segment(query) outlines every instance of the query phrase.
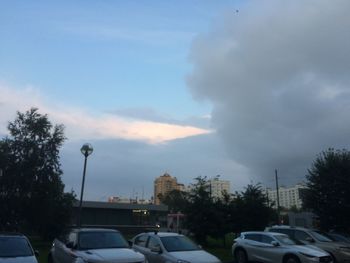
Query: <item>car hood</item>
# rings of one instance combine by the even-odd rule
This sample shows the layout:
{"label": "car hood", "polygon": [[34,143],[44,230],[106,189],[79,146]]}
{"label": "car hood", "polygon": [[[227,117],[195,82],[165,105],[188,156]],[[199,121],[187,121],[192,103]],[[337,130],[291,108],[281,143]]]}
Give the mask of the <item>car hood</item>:
{"label": "car hood", "polygon": [[328,256],[329,254],[322,250],[318,248],[311,246],[300,245],[296,245],[295,247],[299,253],[303,253],[317,257],[319,257]]}
{"label": "car hood", "polygon": [[350,245],[348,243],[340,242],[318,242],[317,244],[313,244],[325,250],[327,250],[331,251],[336,250],[340,248],[344,248],[345,247],[350,249]]}
{"label": "car hood", "polygon": [[37,260],[35,256],[28,256],[24,257],[12,257],[4,258],[0,258],[0,263],[37,263]]}
{"label": "car hood", "polygon": [[103,260],[107,261],[126,262],[124,263],[131,262],[139,262],[144,261],[144,257],[142,254],[131,249],[125,248],[112,248],[108,249],[95,249],[83,251],[80,251],[79,254],[82,258],[89,260],[95,260],[99,261]]}
{"label": "car hood", "polygon": [[177,259],[179,259],[194,263],[214,263],[221,262],[218,258],[207,252],[203,250],[197,250],[193,251],[182,251],[170,252],[168,253]]}

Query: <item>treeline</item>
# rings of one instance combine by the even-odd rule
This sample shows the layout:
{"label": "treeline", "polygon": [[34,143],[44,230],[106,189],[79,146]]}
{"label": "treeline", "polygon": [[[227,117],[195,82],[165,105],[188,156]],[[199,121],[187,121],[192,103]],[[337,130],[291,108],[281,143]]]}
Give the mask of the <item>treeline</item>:
{"label": "treeline", "polygon": [[207,235],[216,238],[223,238],[228,233],[237,233],[247,230],[262,230],[270,223],[276,222],[277,216],[260,185],[248,185],[244,191],[233,194],[224,193],[223,198],[212,198],[210,191],[210,183],[206,177],[197,177],[189,192],[174,190],[164,196],[160,196],[161,201],[168,206],[171,211],[176,212],[181,212],[185,214],[185,226],[194,236],[198,242],[205,244]]}

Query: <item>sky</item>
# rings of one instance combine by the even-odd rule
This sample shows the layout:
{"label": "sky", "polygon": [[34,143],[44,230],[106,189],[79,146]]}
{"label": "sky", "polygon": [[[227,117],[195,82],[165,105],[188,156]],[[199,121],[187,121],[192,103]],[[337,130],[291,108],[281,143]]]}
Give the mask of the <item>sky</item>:
{"label": "sky", "polygon": [[288,186],[305,180],[305,175],[319,153],[331,147],[338,149],[349,148],[350,125],[348,120],[350,69],[350,20],[347,13],[350,3],[346,0],[298,0],[286,2],[275,0],[237,0],[121,1],[98,0],[80,1],[15,1],[3,1],[0,13],[0,137],[7,136],[7,123],[15,118],[17,112],[36,107],[55,124],[64,124],[67,140],[61,150],[62,178],[67,190],[80,194],[83,164],[80,148],[86,142],[93,144],[94,150],[88,161],[84,195],[86,200],[106,201],[109,196],[149,198],[153,195],[153,180],[167,171],[178,179],[179,183],[190,184],[197,176],[220,177],[231,182],[231,191],[241,191],[249,183],[260,183],[264,186],[274,186],[274,170],[278,170],[280,184]]}

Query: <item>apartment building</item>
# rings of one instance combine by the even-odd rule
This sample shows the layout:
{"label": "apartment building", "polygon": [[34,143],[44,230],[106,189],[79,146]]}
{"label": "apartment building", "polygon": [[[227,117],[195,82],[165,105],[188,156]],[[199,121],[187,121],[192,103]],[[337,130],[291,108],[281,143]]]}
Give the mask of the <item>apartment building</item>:
{"label": "apartment building", "polygon": [[223,196],[223,192],[231,193],[230,192],[230,181],[225,180],[221,180],[217,177],[214,178],[209,180],[208,179],[209,188],[210,194],[211,192],[211,197],[214,198],[221,199]]}
{"label": "apartment building", "polygon": [[184,190],[184,185],[177,182],[177,178],[175,177],[170,176],[168,173],[164,173],[163,175],[155,179],[154,184],[154,204],[158,205],[161,204],[159,197],[159,194],[165,195],[173,190]]}
{"label": "apartment building", "polygon": [[[307,188],[306,187],[305,185],[301,184],[297,184],[297,185],[290,187],[279,187],[279,199],[280,207],[283,207],[289,209],[292,207],[295,207],[299,209],[302,208],[302,201],[301,197],[303,189]],[[274,207],[277,207],[277,190],[275,189],[267,189],[267,193],[268,195],[269,201],[274,203]]]}

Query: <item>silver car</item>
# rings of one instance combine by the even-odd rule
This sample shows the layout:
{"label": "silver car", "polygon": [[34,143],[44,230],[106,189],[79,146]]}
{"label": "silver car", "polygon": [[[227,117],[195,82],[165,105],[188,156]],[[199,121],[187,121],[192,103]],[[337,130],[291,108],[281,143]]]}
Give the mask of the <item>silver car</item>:
{"label": "silver car", "polygon": [[130,249],[127,242],[118,230],[106,229],[93,229],[83,228],[81,229],[74,229],[64,236],[60,238],[55,239],[49,253],[48,262],[51,263],[108,263],[112,262],[125,263],[145,263],[145,258],[142,254]]}
{"label": "silver car", "polygon": [[243,232],[235,241],[232,247],[232,253],[237,263],[245,263],[249,261],[254,261],[270,263],[313,263],[317,262],[324,263],[333,263],[332,257],[326,252],[316,247],[302,245],[298,245],[285,234],[264,232]]}
{"label": "silver car", "polygon": [[132,246],[134,249],[140,252],[145,255],[146,259],[149,263],[217,263],[221,262],[218,258],[202,249],[188,238],[185,236],[180,234],[167,232],[151,232],[147,233],[143,233],[136,236],[131,240]]}
{"label": "silver car", "polygon": [[0,234],[0,263],[37,263],[36,255],[38,255],[38,252],[34,252],[32,248],[28,239],[24,235],[20,234],[7,234],[3,233],[5,234]]}

